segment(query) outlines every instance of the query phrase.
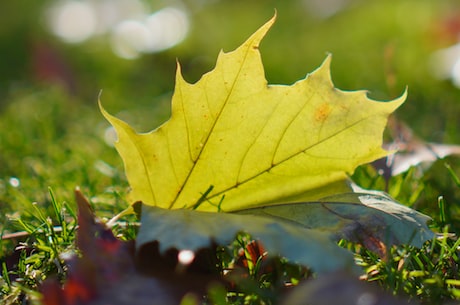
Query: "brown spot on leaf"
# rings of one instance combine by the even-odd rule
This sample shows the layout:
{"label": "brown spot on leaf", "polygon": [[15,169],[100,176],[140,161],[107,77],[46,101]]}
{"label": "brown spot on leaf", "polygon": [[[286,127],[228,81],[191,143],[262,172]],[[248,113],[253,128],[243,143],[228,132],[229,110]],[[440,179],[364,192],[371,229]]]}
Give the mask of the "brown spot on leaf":
{"label": "brown spot on leaf", "polygon": [[325,121],[331,112],[331,106],[326,103],[324,103],[320,105],[319,106],[316,110],[314,116],[315,121],[321,123]]}

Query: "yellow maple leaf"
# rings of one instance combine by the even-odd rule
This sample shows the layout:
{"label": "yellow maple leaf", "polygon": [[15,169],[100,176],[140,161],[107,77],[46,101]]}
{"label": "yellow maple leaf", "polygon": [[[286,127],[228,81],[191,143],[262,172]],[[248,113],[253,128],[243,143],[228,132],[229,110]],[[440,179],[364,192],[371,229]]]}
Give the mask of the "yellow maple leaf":
{"label": "yellow maple leaf", "polygon": [[233,52],[219,54],[216,67],[194,84],[184,81],[178,64],[175,89],[172,101],[172,115],[169,121],[150,133],[140,135],[126,123],[110,115],[101,107],[103,113],[117,131],[118,139],[116,147],[124,162],[126,174],[131,187],[130,200],[169,209],[186,208],[213,212],[222,199],[221,210],[232,211],[280,202],[288,198],[344,180],[359,165],[370,162],[387,154],[382,148],[382,134],[386,124],[388,115],[404,102],[405,95],[390,102],[378,102],[367,98],[365,91],[346,92],[335,88],[330,77],[330,55],[317,70],[290,86],[267,84],[259,50],[259,44],[275,20],[275,16],[257,31],[242,45]]}

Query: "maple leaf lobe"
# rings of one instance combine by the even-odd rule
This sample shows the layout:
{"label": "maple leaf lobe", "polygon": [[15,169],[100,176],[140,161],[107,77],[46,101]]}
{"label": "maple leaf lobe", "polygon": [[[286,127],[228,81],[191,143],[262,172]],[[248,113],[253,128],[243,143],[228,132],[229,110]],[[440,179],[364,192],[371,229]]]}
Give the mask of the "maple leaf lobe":
{"label": "maple leaf lobe", "polygon": [[196,208],[196,204],[210,185],[214,186],[198,209],[202,210],[215,211],[219,201],[224,197],[223,210],[231,211],[274,203],[346,178],[358,165],[372,161],[387,154],[381,147],[382,141],[381,137],[388,115],[404,101],[405,95],[391,102],[383,103],[368,99],[365,91],[347,92],[336,89],[331,81],[329,55],[318,69],[292,85],[267,85],[258,46],[275,20],[275,16],[257,31],[237,49],[228,53],[220,51],[215,68],[192,85],[184,80],[178,63],[176,78],[176,86],[172,101],[172,114],[170,120],[153,132],[146,134],[137,134],[125,123],[102,111],[115,128],[119,136],[119,141],[116,146],[124,160],[126,172],[131,188],[131,202],[141,201],[146,204],[166,208]]}

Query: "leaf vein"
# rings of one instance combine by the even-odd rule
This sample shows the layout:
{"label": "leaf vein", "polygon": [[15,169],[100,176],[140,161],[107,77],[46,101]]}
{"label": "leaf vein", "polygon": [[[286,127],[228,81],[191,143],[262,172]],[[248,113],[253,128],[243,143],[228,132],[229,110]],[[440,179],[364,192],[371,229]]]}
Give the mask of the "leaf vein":
{"label": "leaf vein", "polygon": [[[323,143],[358,124],[372,117],[373,115],[367,117],[359,119],[359,120],[347,126],[317,142],[302,150],[293,154],[278,162],[273,164],[271,167],[264,170],[242,181],[238,182],[237,186],[240,186],[268,172],[279,165],[299,155],[300,154],[304,153],[308,150],[314,148],[314,147]],[[216,197],[218,197],[235,187],[237,185],[232,185],[212,195],[208,199],[210,200]]]}
{"label": "leaf vein", "polygon": [[238,81],[240,77],[241,72],[246,62],[246,60],[251,49],[252,48],[248,47],[245,53],[242,61],[238,71],[234,79],[226,97],[215,119],[212,124],[210,129],[206,136],[200,149],[198,153],[195,161],[193,161],[192,165],[185,178],[183,182],[181,190],[177,194],[173,200],[170,204],[169,208],[173,208],[172,207],[179,197],[181,195],[182,191],[192,175],[201,156],[217,124],[218,123],[223,112],[234,91],[235,85]]}

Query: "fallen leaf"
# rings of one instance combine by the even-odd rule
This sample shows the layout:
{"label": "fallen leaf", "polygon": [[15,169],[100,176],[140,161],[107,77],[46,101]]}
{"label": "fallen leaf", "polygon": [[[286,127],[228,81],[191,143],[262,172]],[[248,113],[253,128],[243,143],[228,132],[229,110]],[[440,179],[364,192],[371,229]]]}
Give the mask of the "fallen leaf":
{"label": "fallen leaf", "polygon": [[[381,196],[366,194],[340,194],[352,191],[345,180],[358,167],[388,154],[382,147],[382,134],[389,115],[404,102],[406,94],[391,102],[377,102],[367,98],[365,91],[345,92],[334,87],[330,75],[330,55],[316,71],[291,86],[267,84],[259,51],[259,44],[274,22],[274,17],[233,52],[219,54],[215,69],[204,75],[196,84],[189,84],[182,77],[178,66],[171,119],[157,129],[146,134],[139,134],[126,123],[109,114],[101,107],[102,113],[118,132],[116,147],[122,158],[131,189],[130,202],[143,202],[142,224],[137,241],[138,252],[147,244],[158,241],[160,254],[172,249],[197,251],[214,243],[225,245],[232,241],[238,232],[246,231],[263,245],[271,255],[278,255],[321,272],[354,267],[352,255],[335,244],[339,237],[357,239],[384,255],[385,243],[408,242],[418,246],[433,235],[425,225],[428,218]],[[217,211],[238,213],[208,213]],[[322,197],[338,194],[320,201]]]}
{"label": "fallen leaf", "polygon": [[177,257],[166,256],[150,251],[149,262],[135,257],[133,241],[126,242],[118,240],[107,227],[96,218],[91,210],[87,201],[80,192],[75,192],[79,209],[78,221],[79,225],[77,243],[80,255],[72,257],[68,262],[68,276],[63,286],[56,280],[51,278],[44,282],[41,288],[43,305],[109,305],[150,304],[177,305],[181,300],[187,293],[194,292],[201,296],[206,290],[209,283],[219,279],[214,275],[202,275],[185,272],[176,273]]}
{"label": "fallen leaf", "polygon": [[131,188],[130,199],[131,203],[138,201],[163,208],[174,209],[186,208],[207,211],[216,211],[218,205],[224,212],[276,203],[285,203],[287,199],[346,179],[358,165],[370,162],[388,154],[382,147],[382,135],[388,116],[403,103],[406,94],[391,102],[377,102],[367,98],[365,91],[346,92],[335,88],[330,77],[330,55],[318,69],[293,85],[267,85],[259,49],[260,42],[274,22],[274,18],[263,26],[235,51],[219,55],[215,69],[204,75],[196,84],[189,84],[182,77],[178,66],[175,91],[173,96],[171,119],[157,129],[147,134],[139,134],[126,123],[110,115],[101,107],[101,111],[118,133],[116,147],[124,162],[126,174]]}
{"label": "fallen leaf", "polygon": [[408,171],[411,167],[418,166],[423,170],[427,169],[437,160],[453,155],[460,156],[460,145],[435,143],[427,142],[415,135],[410,127],[393,117],[389,122],[389,129],[392,134],[394,141],[383,146],[396,152],[373,163],[374,166],[384,177],[388,181],[391,176],[395,176]]}
{"label": "fallen leaf", "polygon": [[144,245],[160,240],[160,252],[164,253],[171,248],[196,251],[200,249],[209,247],[213,244],[228,245],[239,232],[246,232],[263,245],[271,257],[276,256],[284,257],[295,263],[305,265],[320,273],[342,269],[353,268],[353,258],[350,252],[337,246],[337,241],[342,238],[364,244],[369,249],[383,256],[386,245],[397,244],[410,244],[419,247],[426,241],[433,238],[434,234],[426,225],[429,217],[398,203],[384,193],[374,191],[365,193],[349,193],[330,196],[314,202],[293,203],[241,210],[233,213],[217,213],[187,210],[170,210],[147,206],[143,206],[141,221],[142,225],[137,236],[136,247],[141,250]]}
{"label": "fallen leaf", "polygon": [[424,242],[433,238],[434,234],[426,224],[431,218],[399,203],[383,192],[374,191],[365,193],[361,192],[338,194],[321,199],[315,202],[306,202],[263,207],[239,211],[237,213],[263,216],[291,222],[303,227],[329,233],[334,241],[343,238],[351,241],[364,242],[369,238],[381,241],[386,244],[411,244],[420,248]]}
{"label": "fallen leaf", "polygon": [[200,249],[209,247],[214,244],[227,245],[231,243],[239,232],[248,232],[252,238],[259,241],[268,251],[269,255],[285,257],[292,262],[308,266],[317,272],[328,272],[340,269],[355,269],[352,253],[337,246],[336,241],[330,233],[304,227],[285,221],[273,221],[273,218],[260,216],[229,213],[215,213],[182,209],[176,210],[171,210],[150,206],[143,206],[141,221],[142,225],[137,236],[136,245],[138,252],[142,252],[144,246],[158,240],[160,253],[166,253],[168,249],[189,250],[196,251]]}
{"label": "fallen leaf", "polygon": [[413,166],[422,165],[428,167],[436,161],[451,155],[460,155],[460,145],[453,145],[434,143],[425,143],[418,143],[409,149],[403,149],[399,151],[390,158],[391,175],[395,176],[407,171]]}

